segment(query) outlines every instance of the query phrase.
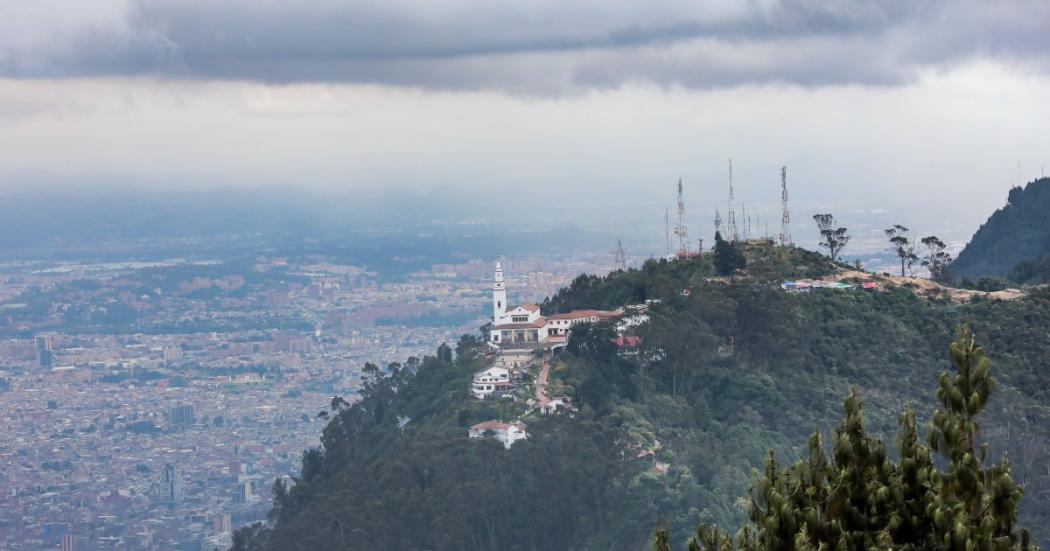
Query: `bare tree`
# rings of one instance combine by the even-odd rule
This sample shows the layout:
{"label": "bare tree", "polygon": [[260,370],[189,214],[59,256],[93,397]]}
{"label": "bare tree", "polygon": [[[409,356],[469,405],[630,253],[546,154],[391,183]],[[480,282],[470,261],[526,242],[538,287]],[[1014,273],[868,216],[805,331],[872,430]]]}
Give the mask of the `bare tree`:
{"label": "bare tree", "polygon": [[949,276],[948,267],[952,260],[951,255],[946,252],[946,244],[936,236],[922,237],[921,242],[926,248],[926,253],[923,258],[922,265],[928,269],[931,275],[931,279],[938,281],[945,282],[949,280]]}
{"label": "bare tree", "polygon": [[884,230],[890,242],[893,246],[895,254],[897,255],[901,264],[901,277],[905,277],[905,273],[906,267],[909,273],[912,267],[919,258],[916,254],[914,245],[908,237],[909,229],[899,224],[888,229]]}
{"label": "bare tree", "polygon": [[842,251],[849,242],[851,237],[846,227],[838,227],[835,219],[832,214],[817,214],[813,217],[817,224],[822,240],[819,245],[827,250],[829,256],[833,262],[837,260]]}

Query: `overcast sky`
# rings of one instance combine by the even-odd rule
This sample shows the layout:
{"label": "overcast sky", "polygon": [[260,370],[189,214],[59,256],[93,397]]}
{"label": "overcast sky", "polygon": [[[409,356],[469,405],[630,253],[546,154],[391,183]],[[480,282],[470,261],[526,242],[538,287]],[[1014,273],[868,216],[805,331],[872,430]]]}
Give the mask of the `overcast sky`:
{"label": "overcast sky", "polygon": [[673,181],[683,176],[691,206],[707,214],[724,202],[728,158],[734,159],[740,201],[774,209],[779,196],[778,167],[787,163],[793,197],[800,209],[900,210],[913,217],[939,203],[977,222],[1002,203],[1009,186],[1038,176],[1050,157],[1050,2],[732,0],[683,1],[447,0],[318,1],[228,0],[217,2],[185,0],[0,0],[0,189],[109,186],[157,189],[278,184],[341,190],[369,187],[486,191],[497,201],[523,193],[593,197],[592,210],[632,207],[651,210],[673,205]]}

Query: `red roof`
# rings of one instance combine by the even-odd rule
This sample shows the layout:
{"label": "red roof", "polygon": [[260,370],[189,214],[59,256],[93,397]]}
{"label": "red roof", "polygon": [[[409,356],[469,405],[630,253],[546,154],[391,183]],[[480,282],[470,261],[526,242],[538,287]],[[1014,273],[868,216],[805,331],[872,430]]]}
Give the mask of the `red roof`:
{"label": "red roof", "polygon": [[578,319],[594,317],[599,319],[616,317],[622,315],[622,311],[605,311],[588,309],[590,310],[576,310],[566,313],[554,314],[550,316],[550,319]]}
{"label": "red roof", "polygon": [[527,322],[495,325],[493,329],[501,330],[524,329],[536,329],[546,327],[547,319],[541,316],[533,322]]}
{"label": "red roof", "polygon": [[470,430],[475,431],[482,430],[480,431],[489,430],[505,430],[511,426],[511,424],[502,421],[490,420],[471,426]]}
{"label": "red roof", "polygon": [[624,348],[622,347],[632,348],[640,346],[642,342],[642,338],[638,336],[633,336],[630,335],[626,336],[619,336],[610,340],[619,347]]}

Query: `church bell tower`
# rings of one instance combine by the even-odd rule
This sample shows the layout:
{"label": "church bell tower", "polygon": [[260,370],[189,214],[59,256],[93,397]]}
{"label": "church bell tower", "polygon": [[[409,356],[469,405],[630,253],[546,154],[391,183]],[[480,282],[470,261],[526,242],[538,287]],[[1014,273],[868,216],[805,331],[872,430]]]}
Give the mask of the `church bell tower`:
{"label": "church bell tower", "polygon": [[507,293],[504,281],[502,266],[499,260],[497,260],[495,268],[493,284],[493,323],[499,323],[500,319],[506,315],[507,307]]}

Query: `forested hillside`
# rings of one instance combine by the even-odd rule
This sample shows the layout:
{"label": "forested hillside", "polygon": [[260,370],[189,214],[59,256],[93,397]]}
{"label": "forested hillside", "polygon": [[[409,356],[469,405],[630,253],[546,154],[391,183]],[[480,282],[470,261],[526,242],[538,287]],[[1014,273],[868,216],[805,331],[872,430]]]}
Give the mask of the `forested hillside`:
{"label": "forested hillside", "polygon": [[1016,187],[1010,190],[1007,205],[995,211],[978,230],[949,269],[953,278],[967,277],[973,279],[983,276],[1005,276],[1021,262],[1035,259],[1050,254],[1050,211],[1050,178],[1044,177],[1028,183],[1024,188]]}
{"label": "forested hillside", "polygon": [[651,300],[651,321],[637,330],[643,344],[636,355],[623,354],[610,341],[613,328],[601,325],[578,327],[564,353],[553,362],[551,389],[571,395],[581,410],[569,416],[524,415],[530,437],[508,449],[493,440],[468,440],[466,427],[483,420],[520,416],[525,410],[511,400],[475,402],[467,392],[471,374],[483,364],[475,337],[461,339],[455,360],[431,358],[394,368],[392,376],[374,379],[355,406],[339,408],[325,429],[320,448],[305,455],[302,475],[292,488],[276,487],[272,528],[256,525],[237,534],[236,549],[646,549],[657,525],[667,524],[677,545],[702,521],[731,529],[743,519],[748,485],[771,449],[786,464],[807,453],[806,441],[815,428],[827,432],[840,421],[842,400],[853,386],[859,390],[868,432],[892,442],[904,403],[916,407],[920,433],[925,436],[939,375],[948,369],[947,351],[959,324],[967,323],[989,352],[999,384],[984,414],[980,433],[989,439],[993,456],[1008,450],[1015,480],[1026,486],[1021,518],[1038,543],[1050,543],[1050,321],[1050,292],[1035,290],[1021,300],[1001,301],[976,298],[965,303],[917,294],[907,287],[828,289],[790,295],[779,288],[780,277],[828,275],[836,268],[815,254],[795,249],[747,250],[748,268],[730,278],[714,277],[710,258],[647,262],[641,269],[599,277],[583,276],[542,306],[549,312],[581,307],[605,308]]}

